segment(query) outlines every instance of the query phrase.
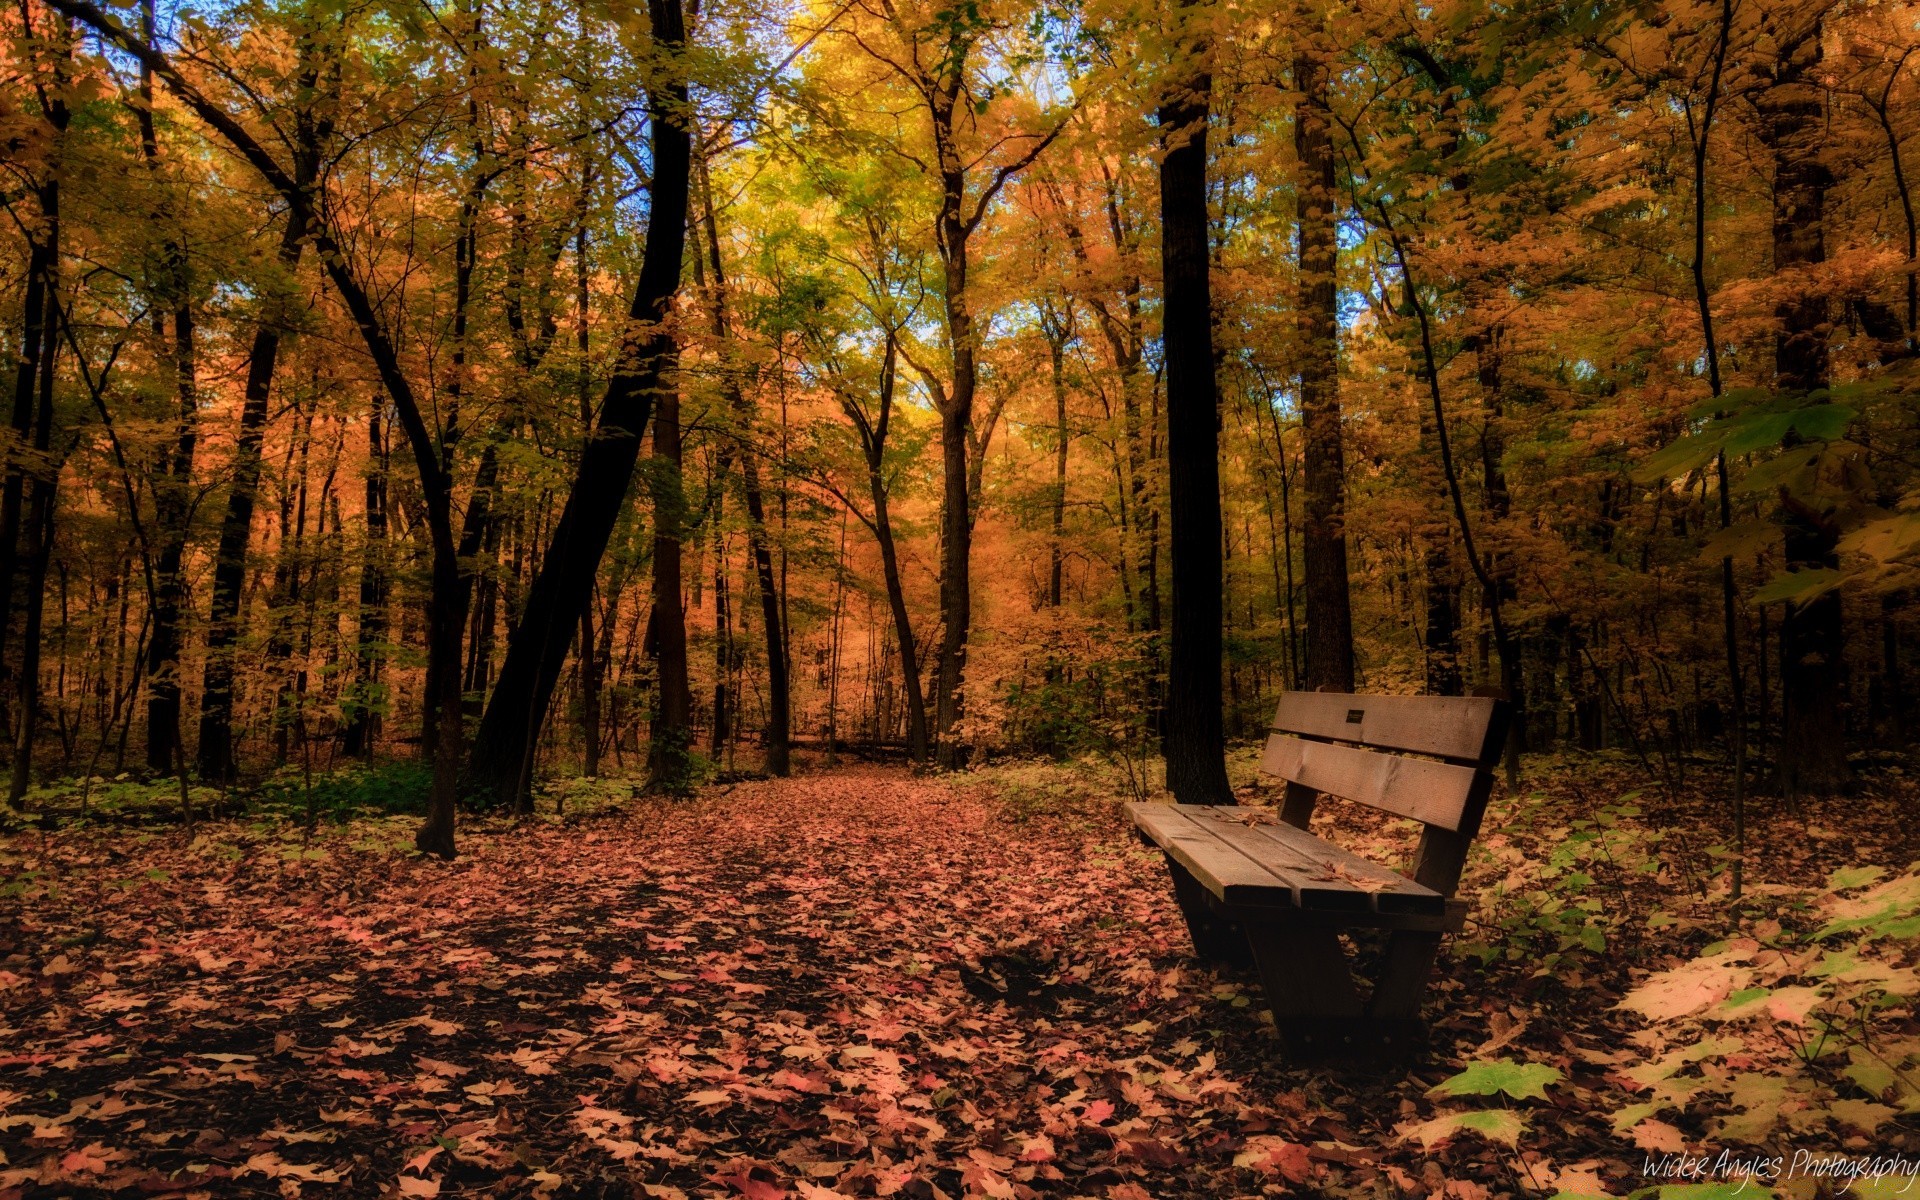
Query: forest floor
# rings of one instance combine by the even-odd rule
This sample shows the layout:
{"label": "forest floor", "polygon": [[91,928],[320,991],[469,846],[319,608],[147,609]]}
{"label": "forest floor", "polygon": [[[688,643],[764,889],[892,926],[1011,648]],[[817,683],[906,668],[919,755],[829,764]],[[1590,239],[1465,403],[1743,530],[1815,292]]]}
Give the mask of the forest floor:
{"label": "forest floor", "polygon": [[[938,779],[861,767],[709,789],[692,802],[637,799],[623,780],[598,785],[599,804],[565,819],[469,822],[454,864],[413,857],[408,819],[364,819],[302,831],[242,819],[177,828],[29,830],[0,843],[0,1195],[729,1197],[1226,1197],[1288,1194],[1462,1200],[1511,1195],[1732,1195],[1726,1172],[1661,1177],[1648,1156],[1685,1150],[1799,1156],[1811,1165],[1920,1148],[1920,1029],[1902,997],[1919,993],[1920,841],[1913,787],[1889,770],[1866,795],[1807,811],[1754,802],[1744,902],[1730,902],[1719,800],[1684,789],[1630,791],[1631,767],[1542,763],[1491,813],[1465,887],[1478,908],[1439,966],[1429,1058],[1391,1070],[1290,1066],[1279,1053],[1254,980],[1196,963],[1159,861],[1130,838],[1111,777],[1033,763]],[[1743,1196],[1838,1190],[1812,1167],[1760,1172]],[[1388,855],[1405,832],[1342,813],[1336,838]],[[1920,1183],[1898,1174],[1858,1183],[1855,1195],[1920,1195]]]}

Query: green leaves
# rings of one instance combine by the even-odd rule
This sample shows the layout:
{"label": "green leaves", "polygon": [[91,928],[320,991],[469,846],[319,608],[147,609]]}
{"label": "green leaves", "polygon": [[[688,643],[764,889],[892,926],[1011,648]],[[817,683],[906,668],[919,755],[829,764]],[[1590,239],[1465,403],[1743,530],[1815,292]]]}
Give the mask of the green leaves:
{"label": "green leaves", "polygon": [[1451,1097],[1505,1095],[1515,1100],[1546,1099],[1545,1088],[1564,1079],[1562,1071],[1544,1064],[1525,1063],[1507,1059],[1474,1062],[1467,1069],[1430,1089],[1428,1095]]}
{"label": "green leaves", "polygon": [[1708,419],[1706,426],[1649,457],[1634,476],[1638,482],[1653,483],[1687,474],[1710,464],[1721,453],[1736,457],[1778,447],[1790,440],[1821,443],[1841,440],[1859,411],[1851,405],[1832,402],[1828,391],[1808,393],[1776,393],[1761,389],[1738,389],[1694,408],[1695,419]]}

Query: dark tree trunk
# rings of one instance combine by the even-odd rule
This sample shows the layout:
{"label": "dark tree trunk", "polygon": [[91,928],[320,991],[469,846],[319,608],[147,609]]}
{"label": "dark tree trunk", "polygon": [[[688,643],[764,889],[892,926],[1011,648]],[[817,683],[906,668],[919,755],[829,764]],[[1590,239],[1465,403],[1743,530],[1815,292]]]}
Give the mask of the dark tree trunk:
{"label": "dark tree trunk", "polygon": [[[532,734],[548,707],[614,525],[623,509],[645,429],[658,396],[676,385],[677,352],[673,337],[662,325],[680,281],[687,217],[692,144],[683,117],[687,86],[676,77],[653,96],[651,210],[641,271],[628,315],[634,330],[603,396],[597,427],[583,446],[575,482],[526,597],[523,618],[511,633],[496,684],[477,733],[468,773],[468,787],[478,803],[509,803],[520,792],[534,748]],[[685,39],[680,0],[649,0],[656,43],[675,52]]]}
{"label": "dark tree trunk", "polygon": [[1051,498],[1051,536],[1049,546],[1048,606],[1058,610],[1062,602],[1064,535],[1070,438],[1068,427],[1067,392],[1064,375],[1065,348],[1071,333],[1069,318],[1057,321],[1049,320],[1044,323],[1049,349],[1050,380],[1055,412],[1054,479]]}
{"label": "dark tree trunk", "polygon": [[[36,192],[43,226],[30,243],[23,308],[23,324],[20,354],[16,369],[10,425],[17,447],[31,443],[37,375],[54,335],[45,322],[52,308],[47,297],[57,262],[59,184],[57,176],[47,180]],[[13,585],[16,571],[26,474],[21,455],[8,454],[4,484],[0,486],[0,674],[5,672],[5,650],[12,623]]]}
{"label": "dark tree trunk", "polygon": [[678,395],[670,386],[661,390],[653,424],[653,502],[655,526],[653,549],[653,595],[648,640],[656,665],[655,709],[651,724],[648,763],[648,789],[672,795],[689,791],[692,701],[689,688],[686,633],[682,597],[682,530],[686,522],[681,472],[683,458]]}
{"label": "dark tree trunk", "polygon": [[1298,189],[1300,394],[1304,440],[1304,542],[1307,637],[1307,688],[1351,693],[1355,684],[1345,523],[1345,486],[1336,343],[1337,316],[1334,163],[1328,93],[1330,69],[1318,50],[1300,52],[1293,61],[1296,86],[1301,95],[1295,114],[1295,142],[1301,175]]}
{"label": "dark tree trunk", "polygon": [[[42,190],[42,212],[47,221],[45,237],[52,252],[43,293],[42,332],[35,378],[38,403],[31,424],[31,444],[38,462],[26,497],[24,562],[26,567],[24,621],[17,703],[18,709],[7,803],[17,808],[29,788],[39,710],[39,678],[44,585],[53,534],[53,509],[60,466],[49,462],[53,416],[54,377],[57,348],[55,330],[60,319],[58,300],[59,212],[57,191],[50,197]],[[62,101],[50,105],[49,117],[58,136],[65,134],[69,112]]]}
{"label": "dark tree trunk", "polygon": [[[280,346],[279,313],[275,310],[262,316],[252,339],[226,507],[223,515],[213,574],[197,750],[198,770],[204,779],[217,783],[231,782],[237,772],[232,733],[235,674],[233,656],[238,637],[254,513],[262,469],[262,449],[272,382]],[[303,250],[304,223],[290,212],[279,247],[278,262],[291,281]],[[305,173],[304,186],[311,186],[312,174]]]}
{"label": "dark tree trunk", "polygon": [[189,304],[183,299],[173,313],[174,365],[179,406],[174,444],[164,479],[155,484],[156,532],[161,541],[155,564],[154,604],[148,644],[147,685],[148,689],[146,763],[155,773],[172,773],[182,761],[180,664],[184,597],[183,565],[191,508],[191,474],[197,439],[196,337],[194,320]]}
{"label": "dark tree trunk", "polygon": [[714,681],[710,749],[710,757],[718,765],[730,739],[731,689],[734,667],[731,588],[727,541],[721,522],[725,475],[722,471],[715,487],[721,489],[715,499],[712,517],[714,570],[712,585],[714,592]]}
{"label": "dark tree trunk", "polygon": [[[175,218],[170,182],[164,178],[153,114],[152,71],[143,67],[139,86],[141,102],[135,105],[143,162],[163,198],[151,218],[159,227],[163,278],[156,289],[172,310],[172,357],[177,403],[173,448],[153,486],[157,548],[147,666],[147,767],[157,773],[172,773],[181,760],[181,661],[184,590],[182,571],[192,510],[192,474],[198,432],[197,347],[188,250],[172,226]],[[142,33],[149,47],[154,46],[155,24],[153,0],[142,0]]]}
{"label": "dark tree trunk", "polygon": [[873,530],[881,553],[884,580],[901,660],[903,683],[908,709],[908,756],[915,764],[927,760],[930,740],[918,649],[907,604],[889,510],[890,495],[883,468],[886,441],[897,382],[897,334],[890,330],[886,340],[880,383],[881,392],[879,416],[870,430],[862,424],[861,429],[868,469],[869,492],[874,508]]}
{"label": "dark tree trunk", "polygon": [[[377,400],[368,420],[368,455],[364,489],[364,536],[359,583],[355,682],[350,716],[342,732],[342,748],[348,755],[371,757],[378,734],[378,715],[381,668],[387,634],[387,452],[382,430],[381,400]],[[423,753],[431,762],[434,742],[431,732],[423,740]],[[428,696],[438,695],[439,681],[436,672],[428,680]],[[428,727],[436,730],[429,704]]]}
{"label": "dark tree trunk", "polygon": [[[740,458],[750,548],[760,598],[768,664],[768,717],[764,737],[766,747],[765,770],[771,775],[783,777],[790,773],[791,725],[790,708],[791,674],[780,592],[776,589],[774,566],[767,528],[755,438],[755,411],[740,386],[736,373],[727,373],[726,396],[743,441]],[[707,257],[713,280],[711,313],[714,333],[724,343],[731,335],[725,267],[718,238],[717,218],[704,156],[699,161],[703,224],[707,235]]]}
{"label": "dark tree trunk", "polygon": [[[1762,137],[1771,153],[1774,169],[1772,242],[1775,272],[1790,290],[1776,307],[1775,366],[1777,388],[1787,392],[1809,392],[1827,387],[1829,375],[1827,298],[1805,274],[1807,268],[1825,261],[1824,206],[1829,174],[1822,157],[1825,117],[1821,75],[1822,29],[1818,23],[1778,50],[1771,78],[1757,98]],[[1849,783],[1844,718],[1845,637],[1840,592],[1831,590],[1810,601],[1787,607],[1781,627],[1780,662],[1783,722],[1778,758],[1779,783],[1786,795],[1830,795]],[[1785,562],[1789,572],[1837,568],[1839,528],[1818,497],[1782,494]]]}
{"label": "dark tree trunk", "polygon": [[[1218,416],[1209,271],[1207,142],[1212,76],[1196,62],[1196,70],[1164,98],[1157,115],[1164,151],[1160,167],[1164,315],[1163,332],[1166,365],[1172,610],[1165,732],[1166,783],[1182,803],[1233,804],[1225,769],[1222,718],[1222,528],[1218,466]],[[1197,59],[1205,48],[1189,46],[1186,51]]]}

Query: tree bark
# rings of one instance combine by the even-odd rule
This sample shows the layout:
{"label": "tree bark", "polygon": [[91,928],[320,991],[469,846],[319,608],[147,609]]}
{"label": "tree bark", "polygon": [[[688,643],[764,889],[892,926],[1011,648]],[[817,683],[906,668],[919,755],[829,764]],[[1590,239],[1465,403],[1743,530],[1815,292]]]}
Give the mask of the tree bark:
{"label": "tree bark", "polygon": [[[150,218],[159,228],[163,276],[156,289],[171,311],[172,361],[177,403],[173,446],[162,473],[154,481],[155,532],[159,540],[146,672],[148,693],[146,766],[157,774],[172,773],[181,758],[181,661],[184,588],[182,573],[192,509],[192,475],[198,433],[197,338],[188,250],[174,224],[176,212],[162,164],[153,116],[152,68],[143,64],[139,87],[141,102],[135,105],[142,160],[160,199]],[[141,0],[142,34],[149,48],[155,48],[154,0]]]}
{"label": "tree bark", "polygon": [[691,694],[689,689],[686,633],[682,595],[682,530],[686,522],[681,473],[683,456],[678,393],[670,386],[661,389],[653,424],[652,486],[655,529],[653,548],[653,595],[648,640],[656,665],[655,708],[651,724],[648,763],[648,790],[674,795],[687,793],[691,786]]}
{"label": "tree bark", "polygon": [[902,665],[903,685],[908,708],[908,755],[917,764],[926,761],[931,746],[918,649],[904,593],[904,584],[890,518],[890,490],[884,474],[885,449],[897,381],[897,331],[887,331],[880,382],[880,414],[870,430],[859,421],[868,470],[869,491],[874,510],[873,530],[881,553],[884,580]]}
{"label": "tree bark", "polygon": [[[673,387],[678,364],[676,341],[664,325],[680,281],[687,219],[692,146],[686,124],[687,86],[677,74],[650,97],[653,174],[650,189],[651,210],[642,265],[628,315],[631,330],[602,401],[597,426],[583,448],[573,486],[526,597],[523,617],[511,634],[495,687],[477,732],[466,783],[474,801],[484,804],[510,803],[521,791],[534,748],[530,733],[547,710],[612,530],[623,506],[656,397]],[[680,0],[649,0],[656,44],[676,54],[686,38]]]}
{"label": "tree bark", "polygon": [[[282,313],[276,308],[262,315],[251,343],[226,507],[223,515],[213,573],[197,749],[198,770],[203,779],[216,783],[231,782],[237,772],[232,733],[235,670],[233,657],[240,630],[240,617],[254,514],[262,470],[262,452],[271,387],[280,349]],[[303,254],[305,223],[289,212],[276,260],[291,281]],[[295,181],[310,189],[315,173],[296,162]],[[303,116],[300,127],[311,128]]]}
{"label": "tree bark", "polygon": [[1303,49],[1294,59],[1295,85],[1301,97],[1295,112],[1295,145],[1301,173],[1298,187],[1300,390],[1304,444],[1303,532],[1307,634],[1307,688],[1351,693],[1355,684],[1345,521],[1345,485],[1337,359],[1337,246],[1335,224],[1335,173],[1329,101],[1329,69],[1323,50]]}
{"label": "tree bark", "polygon": [[1203,61],[1205,46],[1188,44],[1193,71],[1164,97],[1157,115],[1163,151],[1159,172],[1162,225],[1163,333],[1166,366],[1172,611],[1164,744],[1167,786],[1181,803],[1234,804],[1225,769],[1222,718],[1222,528],[1218,466],[1218,411],[1209,270],[1207,140],[1212,78]]}
{"label": "tree bark", "polygon": [[[1829,377],[1828,300],[1806,276],[1807,269],[1825,261],[1824,210],[1829,173],[1822,157],[1825,134],[1821,24],[1817,23],[1780,44],[1769,81],[1756,98],[1762,137],[1774,166],[1772,239],[1774,272],[1788,290],[1776,306],[1775,383],[1780,391],[1808,393],[1827,387]],[[1778,756],[1779,783],[1787,796],[1835,794],[1849,783],[1844,716],[1845,634],[1840,593],[1831,589],[1811,601],[1787,606],[1780,632],[1780,665],[1783,723]],[[1839,528],[1819,498],[1798,496],[1781,489],[1785,558],[1788,571],[1831,569],[1838,567]]]}
{"label": "tree bark", "polygon": [[[749,544],[760,599],[768,663],[768,719],[764,733],[766,773],[779,777],[790,774],[791,726],[790,706],[791,672],[780,594],[776,586],[754,435],[756,413],[739,384],[738,376],[730,370],[726,376],[726,398],[742,439],[739,457],[748,525]],[[711,318],[715,335],[723,343],[732,336],[725,268],[720,248],[716,214],[704,151],[698,162],[702,203],[702,221],[707,237],[707,256],[712,278]]]}

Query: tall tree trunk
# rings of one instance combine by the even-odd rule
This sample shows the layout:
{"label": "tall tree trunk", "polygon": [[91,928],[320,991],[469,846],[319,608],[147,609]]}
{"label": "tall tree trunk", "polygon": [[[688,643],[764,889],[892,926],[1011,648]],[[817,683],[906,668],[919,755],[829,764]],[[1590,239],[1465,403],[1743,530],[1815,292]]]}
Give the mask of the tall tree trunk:
{"label": "tall tree trunk", "polygon": [[[725,375],[726,398],[743,440],[739,456],[748,522],[748,539],[759,592],[768,663],[768,716],[764,737],[766,749],[765,771],[780,778],[790,773],[791,721],[790,711],[791,673],[781,593],[777,590],[754,435],[757,415],[741,387],[738,374],[730,369]],[[706,159],[703,151],[697,163],[702,202],[702,223],[706,233],[706,252],[712,279],[711,318],[715,335],[724,346],[731,335],[726,276]]]}
{"label": "tall tree trunk", "polygon": [[1329,102],[1329,68],[1322,48],[1300,50],[1293,62],[1295,85],[1301,97],[1295,109],[1295,144],[1301,172],[1297,193],[1300,254],[1298,307],[1301,406],[1304,437],[1304,545],[1307,636],[1307,688],[1351,693],[1355,685],[1345,521],[1345,485],[1336,343],[1337,329],[1335,174]]}
{"label": "tall tree trunk", "polygon": [[[26,463],[10,461],[8,478],[11,494],[19,496],[21,483],[28,485],[25,502],[25,609],[15,728],[7,804],[17,808],[30,786],[39,709],[39,679],[44,586],[53,533],[54,502],[60,466],[50,461],[58,325],[60,321],[59,288],[61,237],[59,173],[56,165],[37,189],[42,224],[38,249],[45,248],[40,264],[39,313],[25,316],[29,327],[37,320],[39,335],[32,344],[32,361],[23,357],[16,380],[15,429],[29,435],[34,463],[30,479]],[[51,135],[53,164],[59,162],[71,116],[64,93],[68,79],[74,31],[64,15],[52,33],[58,47],[52,88],[39,91],[39,98]],[[4,566],[10,581],[17,529],[8,530]],[[21,401],[30,398],[37,400],[31,412],[21,411]],[[0,605],[0,626],[10,617],[6,605]]]}
{"label": "tall tree trunk", "polygon": [[[227,498],[213,570],[197,751],[198,770],[204,779],[220,784],[234,779],[237,769],[232,732],[234,696],[234,648],[238,639],[253,521],[262,470],[262,451],[271,387],[281,341],[278,305],[257,324],[251,344]],[[303,252],[305,222],[289,212],[276,259],[291,284]],[[301,185],[311,187],[313,173],[296,170]]]}
{"label": "tall tree trunk", "polygon": [[[1829,384],[1828,303],[1807,269],[1825,261],[1824,206],[1829,174],[1822,157],[1825,119],[1822,79],[1822,28],[1819,22],[1778,46],[1770,80],[1756,98],[1763,138],[1774,166],[1772,242],[1774,272],[1788,290],[1776,307],[1775,384],[1781,391],[1810,393]],[[1780,662],[1783,722],[1778,758],[1779,784],[1788,796],[1835,794],[1849,782],[1844,718],[1845,636],[1840,592],[1831,590],[1810,601],[1787,607],[1781,627]],[[1788,571],[1837,569],[1839,530],[1831,512],[1814,497],[1795,496],[1782,491],[1785,560]]]}
{"label": "tall tree trunk", "polygon": [[712,550],[714,565],[712,584],[714,599],[714,681],[710,749],[710,757],[718,765],[730,739],[730,701],[734,664],[730,574],[727,539],[722,524],[725,473],[721,472],[716,485],[722,489],[715,499],[712,517]]}
{"label": "tall tree trunk", "polygon": [[1065,347],[1071,334],[1070,313],[1057,321],[1051,319],[1043,322],[1048,344],[1050,377],[1055,413],[1054,479],[1051,498],[1051,528],[1047,601],[1050,608],[1057,609],[1061,606],[1065,539],[1064,534],[1070,437],[1068,427],[1067,392],[1064,375]]}
{"label": "tall tree trunk", "polygon": [[930,751],[930,737],[918,649],[904,592],[904,585],[889,509],[890,494],[884,471],[885,447],[897,381],[897,331],[887,331],[880,381],[881,394],[879,415],[870,432],[862,428],[870,494],[874,511],[873,530],[881,553],[884,581],[901,661],[904,691],[907,703],[907,738],[909,759],[915,763],[925,762]]}
{"label": "tall tree trunk", "polygon": [[[8,806],[18,807],[30,785],[39,710],[39,681],[44,585],[53,534],[53,509],[60,466],[50,462],[54,380],[57,351],[56,328],[61,317],[58,301],[60,235],[58,194],[51,184],[41,190],[41,204],[46,242],[51,251],[42,295],[41,332],[34,375],[37,404],[31,424],[31,445],[37,461],[26,496],[24,562],[26,568],[23,633],[17,702],[17,713],[8,796]],[[57,142],[63,139],[70,117],[64,100],[53,99],[47,109]],[[70,33],[62,20],[63,57],[72,43]]]}
{"label": "tall tree trunk", "polygon": [[[382,426],[383,399],[377,399],[368,419],[368,451],[364,490],[364,540],[359,581],[356,664],[349,718],[342,732],[342,749],[349,755],[371,758],[378,735],[382,662],[387,638],[388,581],[387,576],[388,515],[387,510],[387,452]],[[423,740],[423,751],[431,762],[433,744],[430,737]],[[429,696],[437,695],[438,675],[429,678]]]}
{"label": "tall tree trunk", "polygon": [[655,533],[653,547],[653,597],[648,639],[656,664],[655,710],[651,724],[648,763],[649,789],[673,795],[689,791],[692,701],[689,687],[686,633],[682,595],[682,531],[686,523],[681,473],[683,456],[678,394],[670,387],[661,389],[653,423],[653,459],[652,474]]}
{"label": "tall tree trunk", "polygon": [[969,266],[968,229],[961,216],[964,197],[964,173],[958,166],[944,172],[940,236],[945,268],[943,298],[953,365],[951,384],[939,402],[942,488],[939,608],[942,632],[937,656],[934,728],[937,761],[943,768],[964,765],[964,751],[956,743],[956,728],[963,706],[963,683],[971,621],[970,567],[972,530],[968,462],[977,379],[975,332],[967,287]]}
{"label": "tall tree trunk", "polygon": [[[192,283],[187,249],[175,224],[176,209],[161,158],[153,116],[152,68],[142,66],[139,103],[135,105],[143,163],[160,197],[151,218],[159,228],[163,278],[157,289],[172,311],[172,358],[177,404],[173,446],[153,487],[158,548],[147,667],[147,767],[157,773],[171,773],[181,760],[181,666],[184,589],[182,570],[192,510],[192,476],[198,429],[196,322],[192,306]],[[149,48],[155,47],[154,0],[141,0],[142,34]]]}
{"label": "tall tree trunk", "polygon": [[1234,800],[1225,772],[1222,718],[1222,527],[1218,466],[1218,415],[1209,270],[1207,140],[1212,78],[1204,62],[1207,47],[1190,43],[1183,47],[1193,70],[1162,101],[1158,115],[1163,154],[1159,170],[1162,225],[1163,333],[1166,361],[1172,610],[1164,743],[1167,786],[1181,803],[1232,804]]}
{"label": "tall tree trunk", "polygon": [[38,385],[39,401],[33,436],[33,447],[43,464],[32,481],[26,507],[25,542],[26,589],[17,722],[7,803],[17,808],[30,786],[34,747],[39,715],[40,667],[45,581],[54,532],[54,509],[60,466],[49,461],[54,366],[58,348],[50,332],[59,318],[55,299],[58,287],[48,287],[45,326],[49,333],[44,342]]}
{"label": "tall tree trunk", "polygon": [[[42,226],[30,236],[19,360],[16,367],[10,425],[15,447],[26,447],[32,439],[37,375],[54,335],[45,322],[53,309],[47,297],[57,267],[59,215],[59,174],[52,173],[36,191]],[[20,538],[20,527],[27,475],[24,457],[17,449],[7,456],[4,484],[0,486],[0,676],[5,675],[5,647],[12,624],[13,589]]]}
{"label": "tall tree trunk", "polygon": [[[583,446],[574,484],[525,599],[524,617],[511,633],[495,687],[480,724],[468,770],[468,788],[480,803],[509,803],[519,794],[534,748],[530,735],[547,709],[565,663],[582,606],[590,602],[592,582],[626,498],[644,433],[658,395],[674,387],[679,357],[673,336],[663,325],[679,286],[687,219],[692,144],[685,123],[687,86],[677,73],[650,96],[652,159],[649,224],[640,273],[627,318],[632,329],[602,400],[597,428]],[[675,54],[685,39],[680,0],[648,0],[656,44]]]}

